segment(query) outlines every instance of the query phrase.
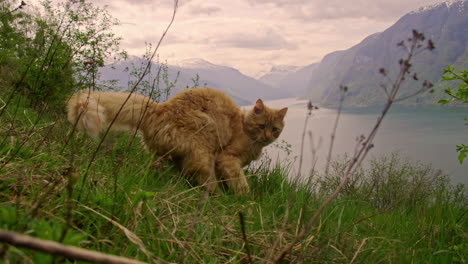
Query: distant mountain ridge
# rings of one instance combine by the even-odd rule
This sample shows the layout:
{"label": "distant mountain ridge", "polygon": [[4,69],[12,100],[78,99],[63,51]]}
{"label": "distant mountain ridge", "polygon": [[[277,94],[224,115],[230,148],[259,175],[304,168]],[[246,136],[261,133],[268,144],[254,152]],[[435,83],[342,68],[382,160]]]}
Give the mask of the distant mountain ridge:
{"label": "distant mountain ridge", "polygon": [[319,64],[314,63],[303,67],[285,65],[273,66],[268,72],[259,77],[258,80],[264,83],[283,91],[288,91],[288,97],[297,97],[304,96],[307,90],[310,80],[312,73]]}
{"label": "distant mountain ridge", "polygon": [[[327,55],[316,66],[311,73],[307,90],[304,97],[308,98],[315,102],[327,105],[337,105],[340,96],[339,91],[339,85],[347,85],[349,89],[345,104],[353,106],[377,105],[384,103],[385,97],[379,85],[383,80],[378,71],[382,66],[395,74],[398,72],[398,61],[404,54],[402,50],[396,46],[398,42],[410,37],[413,29],[418,30],[434,41],[436,48],[433,52],[426,52],[417,56],[413,62],[414,68],[421,79],[426,79],[434,83],[438,86],[443,86],[439,82],[443,69],[449,64],[461,69],[468,67],[468,23],[467,0],[460,1],[449,1],[435,5],[418,9],[403,16],[392,26],[383,32],[370,35],[361,42],[347,50],[334,52]],[[425,94],[405,102],[409,104],[431,104],[440,99],[440,93],[442,89],[436,89],[436,95]],[[417,89],[414,84],[404,88],[408,92]]]}
{"label": "distant mountain ridge", "polygon": [[[198,77],[198,87],[206,86],[220,90],[231,96],[238,105],[243,105],[252,104],[256,99],[261,98],[266,100],[290,97],[287,91],[283,91],[275,87],[273,87],[243,74],[238,70],[231,67],[218,65],[214,64],[202,59],[196,58],[185,60],[173,65],[167,65],[167,78],[172,81],[177,79],[175,86],[170,93],[171,96],[178,92],[194,85],[194,80]],[[126,61],[119,62],[111,66],[105,67],[100,70],[102,80],[116,80],[117,90],[124,90],[128,89],[129,72],[125,72],[125,68],[132,69],[132,64],[137,65],[141,65],[143,59],[136,57],[132,57]],[[157,70],[160,64],[153,63],[152,68]],[[160,86],[164,86],[162,82]]]}

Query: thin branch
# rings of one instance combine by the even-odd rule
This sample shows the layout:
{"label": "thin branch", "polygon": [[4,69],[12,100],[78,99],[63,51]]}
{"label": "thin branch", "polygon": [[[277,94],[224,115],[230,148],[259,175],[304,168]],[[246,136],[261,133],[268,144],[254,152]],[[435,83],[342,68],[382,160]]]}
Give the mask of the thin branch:
{"label": "thin branch", "polygon": [[305,119],[304,124],[302,136],[301,147],[301,152],[299,160],[299,164],[296,179],[297,179],[300,177],[302,168],[303,160],[304,152],[303,154],[304,149],[304,145],[306,132],[307,128],[308,121],[312,113],[313,106],[310,100],[307,105],[308,109],[308,112]]}
{"label": "thin branch", "polygon": [[249,246],[249,245],[246,234],[244,217],[242,212],[240,210],[239,213],[239,219],[242,233],[242,237],[245,245],[246,254],[247,254],[248,263],[253,263],[252,260],[250,251]]}
{"label": "thin branch", "polygon": [[0,229],[0,241],[16,246],[23,247],[47,253],[55,255],[63,256],[69,259],[71,259],[91,262],[94,263],[127,264],[143,264],[144,262],[118,256],[106,254],[99,252],[80,248],[72,246],[68,246],[52,241],[40,239],[14,232]]}
{"label": "thin branch", "polygon": [[426,89],[424,88],[422,88],[418,90],[413,93],[409,94],[405,96],[399,97],[401,98],[397,98],[394,100],[394,104],[395,103],[406,100],[407,99],[417,95],[420,93],[424,92]]}
{"label": "thin branch", "polygon": [[340,101],[337,115],[335,121],[331,136],[331,138],[328,155],[327,156],[327,160],[325,172],[325,177],[327,177],[329,173],[329,169],[332,153],[334,143],[337,129],[339,121],[339,119],[341,115],[342,108],[345,96],[346,90],[347,92],[347,86],[343,86],[339,88],[342,93],[340,99]]}
{"label": "thin branch", "polygon": [[21,4],[19,6],[12,10],[5,13],[4,15],[0,16],[0,19],[18,10],[24,8],[22,7],[26,5],[27,4],[23,1],[21,1]]}
{"label": "thin branch", "polygon": [[134,233],[124,226],[108,217],[85,205],[79,205],[82,207],[98,215],[111,223],[123,231],[123,232],[130,241],[134,244],[146,255],[148,259],[152,259],[153,254],[149,251],[146,248],[142,240]]}
{"label": "thin branch", "polygon": [[387,96],[388,99],[390,96],[388,92],[387,88],[384,84],[380,84],[380,86],[383,90],[384,91],[386,96]]}

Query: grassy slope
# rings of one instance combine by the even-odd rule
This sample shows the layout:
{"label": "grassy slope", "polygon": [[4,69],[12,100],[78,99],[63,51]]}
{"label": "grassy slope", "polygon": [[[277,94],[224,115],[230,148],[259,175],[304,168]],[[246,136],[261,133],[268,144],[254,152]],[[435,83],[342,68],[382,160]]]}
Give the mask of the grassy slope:
{"label": "grassy slope", "polygon": [[[295,186],[287,182],[281,169],[257,169],[249,179],[252,189],[251,194],[241,197],[226,193],[203,200],[203,191],[198,187],[191,187],[168,163],[152,161],[152,157],[143,151],[137,139],[124,135],[115,135],[105,141],[85,177],[90,158],[99,144],[80,133],[75,133],[67,143],[71,126],[64,119],[64,114],[58,114],[56,119],[49,114],[36,112],[25,107],[25,103],[17,99],[8,106],[0,118],[0,228],[17,231],[41,238],[54,240],[86,248],[147,261],[159,258],[166,261],[182,263],[240,263],[246,261],[246,250],[241,231],[238,212],[243,212],[249,248],[255,262],[271,257],[270,251],[277,241],[277,250],[289,242],[336,184],[336,177],[318,183],[319,190],[310,193],[304,185]],[[466,261],[467,239],[466,195],[463,188],[450,187],[443,177],[429,178],[430,171],[425,167],[403,163],[395,157],[375,162],[371,169],[356,177],[343,194],[326,209],[319,221],[301,244],[297,245],[286,260],[308,263],[454,263]],[[13,263],[50,263],[51,256],[24,249],[0,245],[0,257]],[[124,230],[132,231],[140,241]],[[341,170],[338,163],[334,171]],[[4,92],[0,97],[7,98]]]}

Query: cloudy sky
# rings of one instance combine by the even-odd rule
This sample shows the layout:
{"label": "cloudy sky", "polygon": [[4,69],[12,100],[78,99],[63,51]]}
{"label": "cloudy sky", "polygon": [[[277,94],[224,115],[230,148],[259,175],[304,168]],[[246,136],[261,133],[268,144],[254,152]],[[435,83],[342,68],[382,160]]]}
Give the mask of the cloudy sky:
{"label": "cloudy sky", "polygon": [[[337,50],[347,49],[358,43],[368,35],[385,30],[406,13],[428,5],[443,2],[443,0],[180,0],[175,21],[160,50],[160,58],[171,64],[190,58],[202,58],[216,64],[231,66],[250,76],[257,76],[262,72],[267,71],[274,65],[307,65],[321,60],[324,55]],[[94,3],[106,7],[110,13],[121,21],[122,25],[114,30],[124,37],[123,46],[131,55],[142,55],[145,50],[145,42],[156,43],[172,16],[173,0],[101,0]]]}

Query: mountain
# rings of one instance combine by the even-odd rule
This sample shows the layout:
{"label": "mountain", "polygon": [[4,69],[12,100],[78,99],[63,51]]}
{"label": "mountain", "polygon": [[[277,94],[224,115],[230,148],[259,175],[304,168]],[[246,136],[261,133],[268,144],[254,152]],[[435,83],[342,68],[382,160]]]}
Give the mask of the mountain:
{"label": "mountain", "polygon": [[[193,87],[196,82],[198,87],[205,86],[221,90],[233,98],[236,103],[240,105],[245,105],[252,104],[256,99],[261,98],[266,100],[282,98],[290,96],[287,91],[282,91],[276,87],[272,87],[253,78],[246,76],[236,69],[229,67],[214,64],[202,59],[188,59],[173,65],[165,65],[161,74],[160,89],[164,90],[167,85],[164,81],[164,78],[172,83],[177,79],[174,86],[169,93],[170,96],[188,87]],[[144,63],[139,57],[131,57],[129,60],[117,63],[111,66],[104,67],[100,71],[102,80],[114,80],[118,81],[114,85],[117,90],[123,90],[128,89],[128,80],[135,80],[135,77],[129,78],[129,72],[124,69],[131,69]],[[152,63],[152,76],[155,77],[157,70],[162,64]]]}
{"label": "mountain", "polygon": [[[402,17],[393,25],[383,32],[370,35],[361,42],[347,50],[334,52],[327,55],[322,60],[313,70],[310,76],[309,83],[305,96],[315,102],[327,105],[336,105],[340,97],[339,87],[344,84],[350,88],[344,104],[357,106],[381,104],[386,100],[380,84],[386,82],[378,72],[380,68],[385,67],[394,77],[398,72],[398,60],[405,55],[401,47],[397,47],[397,43],[410,37],[414,28],[423,33],[427,38],[432,39],[436,47],[432,52],[426,51],[416,56],[413,62],[413,70],[418,73],[419,79],[426,79],[436,84],[435,95],[426,94],[406,100],[406,104],[432,104],[442,97],[442,89],[438,86],[444,86],[448,84],[439,82],[444,68],[448,65],[453,65],[458,69],[466,68],[468,64],[468,5],[467,0],[460,1],[449,1],[435,5],[425,7],[407,14]],[[407,94],[420,88],[420,83],[403,86],[402,94]]]}
{"label": "mountain", "polygon": [[312,64],[302,67],[285,65],[277,66],[273,66],[270,71],[262,75],[258,80],[264,83],[283,91],[288,91],[288,97],[295,97],[302,96],[306,91],[307,87],[310,82],[311,75],[313,71],[314,71],[318,64]]}
{"label": "mountain", "polygon": [[293,73],[299,69],[299,67],[297,66],[285,65],[279,65],[277,66],[272,66],[270,70],[267,72],[260,75],[257,79],[269,85],[274,86],[284,78],[290,74]]}

